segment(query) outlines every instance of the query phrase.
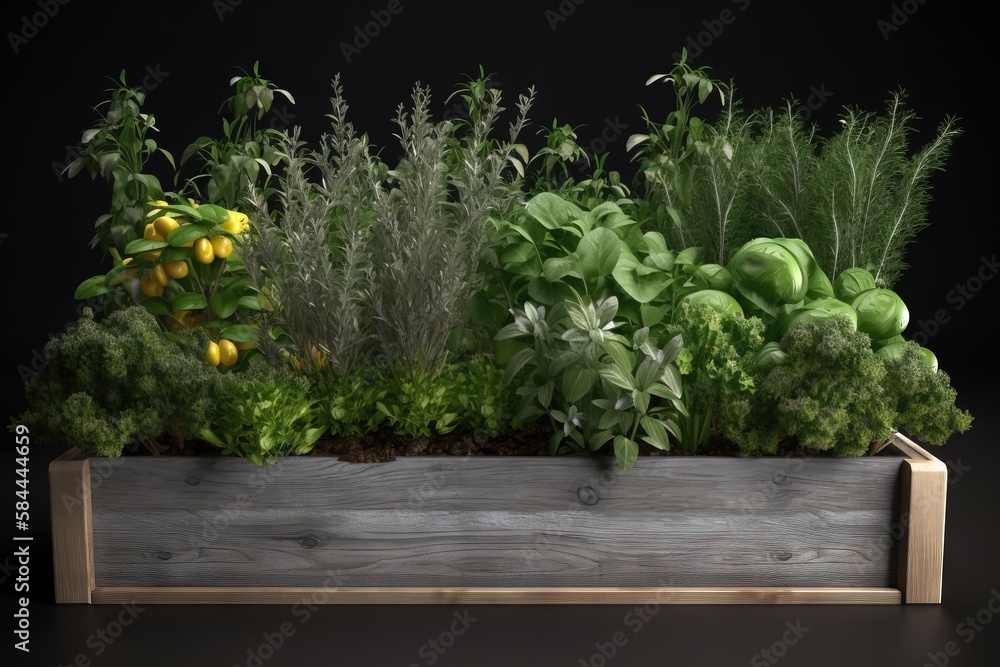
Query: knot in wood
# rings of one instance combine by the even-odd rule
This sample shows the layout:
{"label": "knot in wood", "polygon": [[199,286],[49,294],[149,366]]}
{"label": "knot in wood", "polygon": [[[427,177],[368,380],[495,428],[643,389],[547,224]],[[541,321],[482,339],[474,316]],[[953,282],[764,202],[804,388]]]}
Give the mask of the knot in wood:
{"label": "knot in wood", "polygon": [[304,548],[309,549],[313,548],[318,545],[319,541],[313,537],[307,537],[300,540],[299,544]]}
{"label": "knot in wood", "polygon": [[595,505],[599,499],[597,492],[591,486],[583,486],[578,491],[578,497],[580,501],[587,505]]}
{"label": "knot in wood", "polygon": [[190,485],[197,485],[200,483],[200,479],[194,476],[190,476],[186,477],[185,482]]}
{"label": "knot in wood", "polygon": [[774,475],[772,479],[773,483],[779,485],[783,485],[787,481],[787,477],[779,472]]}

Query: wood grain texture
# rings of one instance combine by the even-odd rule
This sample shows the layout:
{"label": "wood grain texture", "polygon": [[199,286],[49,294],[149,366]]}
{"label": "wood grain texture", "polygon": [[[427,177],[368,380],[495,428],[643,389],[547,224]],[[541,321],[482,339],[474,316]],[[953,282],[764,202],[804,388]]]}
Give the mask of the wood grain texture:
{"label": "wood grain texture", "polygon": [[89,459],[78,450],[74,448],[51,462],[49,468],[50,506],[51,507],[55,598],[57,603],[91,603],[91,592],[95,586],[95,572],[92,536],[91,475]]}
{"label": "wood grain texture", "polygon": [[605,587],[515,588],[493,587],[469,588],[343,588],[261,587],[211,588],[157,587],[99,587],[93,593],[94,603],[120,604],[372,604],[717,604],[901,604],[900,590],[893,588],[747,588],[705,587],[695,588]]}
{"label": "wood grain texture", "polygon": [[940,460],[905,460],[900,483],[902,503],[899,525],[901,529],[898,572],[898,584],[907,604],[941,603],[942,586],[947,484],[948,478],[947,467]]}
{"label": "wood grain texture", "polygon": [[113,479],[94,490],[94,527],[98,587],[260,586],[295,587],[661,587],[891,587],[896,585],[896,541],[889,536],[899,510],[899,456],[852,459],[745,459],[696,457],[642,458],[630,472],[621,475],[608,459],[588,457],[471,457],[466,459],[417,457],[377,464],[352,464],[314,458],[289,459],[272,468],[258,468],[242,460],[209,458],[131,459],[116,468]]}

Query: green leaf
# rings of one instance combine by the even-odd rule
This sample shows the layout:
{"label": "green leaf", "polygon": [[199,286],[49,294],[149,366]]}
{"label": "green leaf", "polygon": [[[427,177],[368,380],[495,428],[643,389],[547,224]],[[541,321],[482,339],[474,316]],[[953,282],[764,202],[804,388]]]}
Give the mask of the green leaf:
{"label": "green leaf", "polygon": [[106,277],[104,274],[99,276],[95,276],[84,281],[78,286],[74,294],[74,298],[78,300],[85,300],[108,293],[110,291],[105,283]]}
{"label": "green leaf", "polygon": [[542,406],[546,408],[550,406],[554,390],[554,382],[550,380],[543,385],[538,390],[537,399]]}
{"label": "green leaf", "polygon": [[231,325],[220,330],[220,338],[224,338],[234,342],[260,342],[260,329],[250,325]]}
{"label": "green leaf", "polygon": [[594,370],[583,367],[572,367],[564,374],[562,382],[562,392],[566,400],[572,403],[581,399],[592,389],[598,378],[598,374]]}
{"label": "green leaf", "polygon": [[543,263],[543,274],[546,279],[551,282],[555,282],[560,280],[567,275],[574,275],[578,277],[586,277],[576,271],[578,258],[572,255],[565,257],[555,257],[546,259]]}
{"label": "green leaf", "polygon": [[175,247],[164,248],[160,256],[160,261],[164,262],[191,259],[193,256],[193,248]]}
{"label": "green leaf", "polygon": [[638,455],[638,445],[633,441],[623,436],[615,436],[614,443],[614,449],[617,462],[620,468],[627,471],[634,465]]}
{"label": "green leaf", "polygon": [[226,448],[225,444],[214,432],[209,429],[200,429],[199,434],[203,440],[218,447]]}
{"label": "green leaf", "polygon": [[661,270],[668,272],[673,270],[676,254],[668,249],[664,236],[657,232],[647,232],[642,237],[646,246],[648,263]]}
{"label": "green leaf", "polygon": [[622,243],[614,232],[606,228],[598,227],[585,234],[578,244],[576,251],[578,258],[577,268],[585,279],[592,279],[609,275],[613,272],[622,253]]}
{"label": "green leaf", "polygon": [[528,294],[534,300],[546,305],[553,305],[569,299],[573,297],[573,291],[569,286],[561,282],[551,282],[543,277],[539,276],[530,281],[528,285]]}
{"label": "green leaf", "polygon": [[169,301],[162,297],[146,297],[139,301],[139,304],[143,306],[149,313],[155,316],[160,316],[165,315],[171,312],[171,305]]}
{"label": "green leaf", "polygon": [[235,312],[239,305],[239,294],[234,290],[222,290],[213,294],[210,300],[210,305],[212,310],[218,318],[223,319],[227,318]]}
{"label": "green leaf", "polygon": [[571,219],[582,217],[583,209],[553,193],[545,192],[532,197],[526,204],[527,213],[546,228],[552,230],[564,228],[569,225]]}
{"label": "green leaf", "polygon": [[665,427],[658,419],[647,416],[640,417],[640,424],[647,435],[642,439],[658,449],[669,451],[670,447],[669,438]]}
{"label": "green leaf", "polygon": [[560,428],[555,431],[551,437],[548,444],[548,450],[550,455],[556,455],[558,452],[559,446],[565,436],[564,430]]}
{"label": "green leaf", "polygon": [[634,380],[630,372],[616,365],[611,365],[603,368],[599,371],[600,375],[613,385],[622,389],[631,390],[635,389]]}
{"label": "green leaf", "polygon": [[262,304],[257,296],[249,295],[251,296],[244,296],[239,298],[239,307],[248,310],[262,310]]}
{"label": "green leaf", "polygon": [[203,221],[217,225],[224,223],[229,217],[229,212],[223,207],[211,204],[202,204],[197,210],[197,214]]}
{"label": "green leaf", "polygon": [[659,306],[655,306],[643,303],[640,307],[640,312],[641,322],[644,327],[652,327],[662,322],[671,308],[669,304]]}
{"label": "green leaf", "polygon": [[635,355],[623,345],[616,342],[608,342],[603,345],[604,351],[611,357],[615,365],[621,368],[633,368],[635,361]]}
{"label": "green leaf", "polygon": [[503,384],[507,386],[527,363],[535,358],[536,354],[534,348],[526,348],[515,354],[508,363],[503,378]]}
{"label": "green leaf", "polygon": [[204,309],[208,306],[208,302],[202,294],[197,292],[183,292],[174,298],[173,303],[174,311],[187,311]]}
{"label": "green leaf", "polygon": [[648,303],[656,298],[667,285],[669,281],[669,275],[662,271],[642,265],[630,251],[623,249],[613,272],[613,276],[621,288],[631,297],[640,303]]}
{"label": "green leaf", "polygon": [[198,239],[208,236],[208,230],[203,226],[195,224],[184,224],[171,232],[168,236],[167,241],[173,247],[178,248]]}
{"label": "green leaf", "polygon": [[127,244],[124,250],[125,254],[132,255],[144,252],[162,249],[168,246],[168,242],[149,239],[137,239]]}

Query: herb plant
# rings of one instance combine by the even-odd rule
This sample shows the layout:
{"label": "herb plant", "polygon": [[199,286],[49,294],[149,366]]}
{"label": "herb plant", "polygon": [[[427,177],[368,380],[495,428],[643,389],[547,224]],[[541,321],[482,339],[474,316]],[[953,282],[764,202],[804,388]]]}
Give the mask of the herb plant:
{"label": "herb plant", "polygon": [[191,330],[176,334],[164,334],[155,318],[143,308],[134,306],[113,313],[101,322],[95,322],[91,310],[64,334],[51,340],[45,347],[46,369],[29,379],[27,387],[28,409],[17,421],[29,427],[37,441],[52,444],[67,442],[94,456],[119,456],[126,445],[137,442],[156,453],[164,436],[181,445],[209,424],[213,399],[220,390],[220,375],[201,360],[206,339],[203,333]]}

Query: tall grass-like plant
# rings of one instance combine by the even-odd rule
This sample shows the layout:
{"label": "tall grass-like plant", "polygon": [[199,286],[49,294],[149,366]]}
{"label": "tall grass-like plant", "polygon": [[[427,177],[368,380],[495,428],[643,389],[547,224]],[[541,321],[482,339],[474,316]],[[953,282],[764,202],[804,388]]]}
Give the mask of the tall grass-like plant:
{"label": "tall grass-like plant", "polygon": [[509,141],[496,141],[490,136],[502,110],[500,92],[477,80],[463,88],[463,97],[469,105],[469,117],[457,126],[449,121],[434,122],[430,117],[430,91],[418,85],[413,91],[410,110],[400,104],[396,119],[403,156],[397,167],[390,172],[392,188],[375,188],[372,253],[376,259],[370,294],[376,335],[383,353],[413,372],[436,372],[445,360],[445,346],[452,331],[466,319],[466,305],[478,285],[478,265],[496,229],[492,219],[508,215],[521,200],[524,150],[515,141],[526,123],[533,93],[521,96],[517,104],[518,114],[509,129]]}
{"label": "tall grass-like plant", "polygon": [[818,135],[815,125],[807,124],[790,99],[781,110],[766,109],[747,114],[732,99],[715,124],[704,126],[695,152],[688,159],[690,171],[697,175],[686,184],[683,199],[675,199],[682,227],[668,235],[676,243],[701,246],[714,262],[725,263],[741,245],[757,237],[800,238],[808,243],[823,270],[833,277],[846,268],[860,267],[871,271],[880,286],[891,287],[905,268],[905,248],[926,225],[931,175],[944,167],[953,140],[960,132],[953,117],[943,120],[934,138],[914,154],[909,148],[915,114],[905,108],[903,94],[895,94],[882,114],[846,108],[838,131],[827,139]]}
{"label": "tall grass-like plant", "polygon": [[842,130],[824,145],[813,186],[818,196],[814,237],[803,237],[811,246],[819,250],[817,258],[831,276],[851,266],[866,268],[874,275],[878,284],[891,288],[906,266],[903,258],[906,247],[927,224],[927,206],[931,198],[929,180],[933,172],[943,169],[953,141],[960,133],[953,118],[946,118],[940,125],[934,138],[913,155],[909,154],[910,125],[917,115],[904,107],[904,95],[896,94],[891,99],[883,116],[848,108],[842,119]]}
{"label": "tall grass-like plant", "polygon": [[[291,339],[302,358],[345,374],[372,355],[367,312],[367,288],[372,282],[373,261],[371,241],[372,200],[385,169],[371,152],[366,136],[359,136],[347,119],[348,109],[338,77],[333,80],[332,131],[323,136],[320,151],[307,150],[299,139],[298,128],[285,136],[282,154],[285,170],[280,182],[281,211],[276,220],[269,216],[263,199],[257,200],[258,212],[252,219],[260,240],[249,247],[247,265],[254,287],[274,304],[277,323]],[[318,182],[310,178],[310,170],[318,172]]]}

